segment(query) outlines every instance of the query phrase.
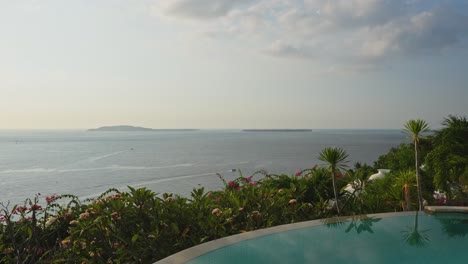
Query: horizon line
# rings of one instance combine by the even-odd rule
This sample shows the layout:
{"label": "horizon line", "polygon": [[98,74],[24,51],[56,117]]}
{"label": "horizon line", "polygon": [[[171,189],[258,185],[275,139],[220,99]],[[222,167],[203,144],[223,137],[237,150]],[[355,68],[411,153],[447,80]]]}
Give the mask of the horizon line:
{"label": "horizon line", "polygon": [[[149,128],[156,130],[190,130],[188,129],[195,130],[300,130],[304,129],[311,130],[402,130],[405,128],[273,128],[269,127],[263,128],[175,128]],[[0,128],[0,131],[7,131],[5,130],[14,131],[25,131],[29,130],[44,131],[48,131],[52,130],[59,131],[59,130],[64,131],[86,131],[91,128]],[[133,131],[122,131],[125,132],[131,132]],[[150,130],[145,132],[151,132]],[[105,131],[108,132],[113,132],[111,131]],[[118,130],[114,132],[119,132]],[[134,131],[135,133],[139,131]]]}

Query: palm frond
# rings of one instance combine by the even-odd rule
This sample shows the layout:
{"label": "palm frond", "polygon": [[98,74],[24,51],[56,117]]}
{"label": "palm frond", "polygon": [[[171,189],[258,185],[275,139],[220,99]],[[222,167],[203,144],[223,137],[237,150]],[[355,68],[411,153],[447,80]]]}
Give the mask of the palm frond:
{"label": "palm frond", "polygon": [[327,147],[320,152],[319,156],[319,160],[323,161],[327,163],[328,163],[330,168],[336,168],[341,169],[347,166],[343,163],[347,163],[346,159],[350,156],[346,153],[346,151],[340,148],[336,147]]}
{"label": "palm frond", "polygon": [[447,118],[446,117],[442,123],[442,125],[443,125],[449,128],[468,128],[468,121],[466,117],[464,116],[449,115]]}
{"label": "palm frond", "polygon": [[422,136],[423,133],[426,133],[430,131],[430,128],[428,124],[425,120],[419,119],[408,120],[404,125],[404,129],[403,132],[407,134],[410,138],[411,137],[413,141],[419,142],[419,140]]}

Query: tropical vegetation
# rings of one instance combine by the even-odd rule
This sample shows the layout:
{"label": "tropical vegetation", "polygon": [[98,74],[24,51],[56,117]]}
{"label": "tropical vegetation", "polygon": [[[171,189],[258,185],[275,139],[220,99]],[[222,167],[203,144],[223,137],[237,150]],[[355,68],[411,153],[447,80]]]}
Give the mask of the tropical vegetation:
{"label": "tropical vegetation", "polygon": [[466,200],[467,199],[468,171],[468,120],[464,117],[459,117],[451,115],[443,121],[443,128],[435,132],[432,138],[432,151],[427,154],[425,161],[427,173],[433,176],[433,183],[436,188],[444,191],[447,195],[449,200],[455,197]]}
{"label": "tropical vegetation", "polygon": [[[189,197],[169,193],[159,194],[145,188],[136,189],[131,187],[124,191],[111,189],[96,198],[83,201],[72,195],[53,195],[44,197],[39,194],[20,205],[0,204],[0,263],[150,263],[192,246],[222,237],[283,224],[342,215],[353,216],[363,214],[412,210],[421,208],[423,200],[430,204],[465,204],[467,195],[468,165],[468,123],[465,117],[450,116],[442,122],[443,128],[434,132],[429,131],[425,121],[409,121],[405,126],[411,137],[411,143],[404,143],[392,149],[376,161],[373,166],[359,163],[346,165],[347,154],[344,149],[333,147],[326,148],[317,155],[322,163],[292,175],[274,175],[261,170],[249,176],[240,175],[237,179],[229,181],[218,175],[225,186],[219,190],[194,189]],[[419,230],[416,216],[415,227],[407,232],[406,240],[411,244],[420,241],[424,231]],[[377,168],[386,168],[392,171],[381,178],[371,179]],[[444,199],[432,198],[435,190],[446,194]],[[355,226],[360,231],[363,227],[357,222]]]}

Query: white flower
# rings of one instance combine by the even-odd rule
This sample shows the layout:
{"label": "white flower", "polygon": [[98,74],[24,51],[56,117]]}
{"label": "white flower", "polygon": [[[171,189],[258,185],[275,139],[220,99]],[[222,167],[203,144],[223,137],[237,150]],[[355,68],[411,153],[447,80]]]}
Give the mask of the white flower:
{"label": "white flower", "polygon": [[50,217],[49,217],[45,224],[45,227],[48,228],[53,224],[55,223],[58,217],[56,216],[52,216]]}

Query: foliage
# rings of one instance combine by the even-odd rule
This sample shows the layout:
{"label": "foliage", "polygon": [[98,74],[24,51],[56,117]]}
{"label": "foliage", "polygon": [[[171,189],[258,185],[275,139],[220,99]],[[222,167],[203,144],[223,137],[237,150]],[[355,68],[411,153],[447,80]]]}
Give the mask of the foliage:
{"label": "foliage", "polygon": [[433,149],[427,156],[425,160],[428,173],[434,175],[434,183],[435,187],[447,193],[450,199],[454,194],[459,201],[467,198],[465,187],[468,183],[468,120],[464,117],[450,116],[443,121],[444,128],[436,132],[433,138]]}
{"label": "foliage", "polygon": [[[329,186],[330,179],[322,169],[311,169],[301,172],[305,175],[294,176],[280,175],[268,175],[264,172],[227,182],[222,190],[206,192],[203,188],[194,190],[188,198],[172,194],[159,195],[145,188],[136,189],[131,187],[126,193],[112,188],[95,199],[89,200],[82,204],[74,196],[62,196],[46,197],[47,203],[45,207],[40,206],[40,196],[36,196],[34,200],[28,200],[25,206],[15,206],[10,211],[7,205],[1,210],[0,241],[0,262],[5,263],[15,262],[28,263],[149,263],[198,244],[215,239],[252,230],[301,221],[325,217],[330,213],[326,206],[326,202],[332,195],[331,187],[318,191],[322,186]],[[66,198],[70,201],[65,205],[60,205],[59,200]],[[261,179],[254,180],[254,176]]]}
{"label": "foliage", "polygon": [[333,189],[335,198],[335,204],[338,214],[340,214],[340,207],[341,207],[337,188],[336,179],[337,174],[346,167],[345,163],[348,156],[345,150],[335,147],[327,147],[320,152],[319,156],[319,160],[326,162],[328,166],[327,167],[329,170],[332,180]]}
{"label": "foliage", "polygon": [[[412,144],[402,143],[400,145],[391,148],[386,154],[379,156],[377,160],[374,162],[373,167],[377,169],[389,169],[392,171],[399,171],[403,170],[414,169],[415,164],[414,153],[414,147]],[[431,144],[432,142],[430,138],[423,138],[419,140],[419,145],[420,149],[419,154],[423,161],[427,154],[432,148]]]}
{"label": "foliage", "polygon": [[413,148],[410,144],[402,143],[399,146],[391,148],[386,154],[380,156],[374,163],[374,168],[380,168],[389,169],[392,171],[406,170],[414,167],[414,157]]}
{"label": "foliage", "polygon": [[[349,194],[349,202],[343,207],[344,211],[344,214],[361,214],[376,213],[394,211],[403,211],[408,209],[406,205],[407,197],[405,194],[410,194],[410,199],[408,200],[416,201],[416,189],[414,177],[408,177],[410,174],[414,176],[411,171],[407,172],[392,172],[387,174],[382,178],[371,181],[364,180],[365,184],[359,185],[353,194]],[[404,190],[410,190],[407,192]]]}
{"label": "foliage", "polygon": [[[74,195],[63,195],[59,196],[53,195],[46,197],[46,204],[43,208],[39,203],[40,194],[36,194],[35,199],[27,199],[22,206],[15,205],[10,211],[8,205],[1,204],[0,215],[0,245],[0,263],[37,263],[49,258],[60,250],[60,244],[56,243],[68,235],[69,221],[78,215],[70,209],[82,207]],[[58,201],[67,201],[66,205],[59,206]]]}

